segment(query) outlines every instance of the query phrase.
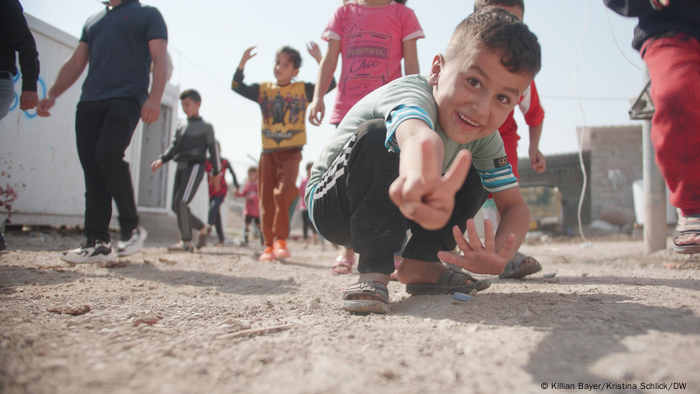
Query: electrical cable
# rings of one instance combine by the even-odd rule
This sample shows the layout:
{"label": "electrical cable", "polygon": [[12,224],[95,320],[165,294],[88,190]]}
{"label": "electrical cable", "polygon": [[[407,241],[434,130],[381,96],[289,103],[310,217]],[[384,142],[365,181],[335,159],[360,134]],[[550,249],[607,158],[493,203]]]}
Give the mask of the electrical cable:
{"label": "electrical cable", "polygon": [[577,87],[577,80],[579,67],[583,49],[584,40],[586,33],[589,15],[590,0],[586,0],[586,11],[584,25],[576,65],[574,77],[574,92],[583,117],[583,126],[580,138],[579,151],[579,160],[583,176],[583,183],[581,195],[579,201],[577,214],[579,233],[585,242],[580,246],[590,246],[591,244],[586,238],[582,226],[582,208],[588,181],[585,166],[583,159],[583,143],[586,130],[586,121],[585,112],[578,94]]}
{"label": "electrical cable", "polygon": [[625,59],[636,68],[642,71],[642,68],[641,68],[631,61],[624,53],[619,45],[617,41],[610,21],[608,7],[603,7],[605,8],[607,20],[613,40],[618,49]]}

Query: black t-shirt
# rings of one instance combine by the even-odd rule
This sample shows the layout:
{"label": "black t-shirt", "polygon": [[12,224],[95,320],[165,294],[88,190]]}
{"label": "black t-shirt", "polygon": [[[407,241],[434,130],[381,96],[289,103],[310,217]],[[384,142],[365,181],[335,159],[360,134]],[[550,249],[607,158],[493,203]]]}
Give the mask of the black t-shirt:
{"label": "black t-shirt", "polygon": [[669,5],[658,10],[654,8],[650,0],[604,0],[606,5],[611,9],[621,15],[639,18],[639,24],[635,29],[633,42],[632,46],[639,51],[646,40],[652,38],[672,35],[678,33],[685,33],[700,40],[700,0],[671,0]]}
{"label": "black t-shirt", "polygon": [[133,97],[142,105],[147,100],[151,59],[148,43],[150,40],[159,39],[167,40],[167,28],[161,14],[156,8],[142,5],[136,0],[123,0],[121,4],[111,9],[107,8],[90,17],[85,24],[80,40],[89,45],[89,70],[83,85],[81,101],[94,101],[108,98]]}

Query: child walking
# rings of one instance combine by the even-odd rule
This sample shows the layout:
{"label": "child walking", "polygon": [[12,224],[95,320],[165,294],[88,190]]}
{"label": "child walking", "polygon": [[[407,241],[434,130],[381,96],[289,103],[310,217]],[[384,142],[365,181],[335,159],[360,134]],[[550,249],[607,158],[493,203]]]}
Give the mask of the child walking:
{"label": "child walking", "polygon": [[[324,118],[325,108],[323,98],[320,94],[329,84],[337,66],[338,56],[342,57],[341,75],[334,106],[330,118],[330,123],[337,126],[352,106],[373,90],[401,77],[401,60],[404,60],[404,76],[420,73],[417,52],[417,40],[425,37],[414,11],[405,6],[406,0],[345,0],[343,5],[337,9],[322,34],[322,38],[329,43],[328,50],[320,65],[314,98],[309,107],[309,119],[312,124],[319,126]],[[332,273],[350,274],[355,262],[355,254],[352,248],[346,245],[341,251],[331,268]]]}
{"label": "child walking", "polygon": [[[248,178],[242,190],[240,189],[236,190],[234,194],[237,197],[245,197],[244,216],[245,227],[244,232],[244,245],[248,245],[249,241],[249,232],[251,221],[260,229],[259,197],[258,196],[258,173],[256,167],[250,167],[248,170]],[[261,236],[261,244],[264,244],[264,237]]]}
{"label": "child walking", "polygon": [[151,169],[154,173],[165,163],[173,159],[177,164],[173,189],[172,210],[176,213],[181,236],[181,241],[167,249],[171,251],[179,251],[194,252],[194,246],[192,242],[192,229],[198,229],[201,236],[209,233],[210,227],[192,214],[188,206],[194,197],[204,174],[207,149],[209,151],[212,168],[212,182],[218,191],[220,184],[221,163],[212,125],[203,121],[199,114],[199,109],[201,105],[201,97],[196,90],[190,89],[182,92],[180,96],[183,112],[187,115],[187,119],[181,122],[178,126],[170,147],[159,158],[152,162]]}
{"label": "child walking", "polygon": [[[207,158],[205,165],[205,170],[207,174],[209,189],[209,199],[210,205],[208,213],[208,233],[199,235],[197,246],[198,249],[206,245],[206,238],[210,233],[213,225],[215,227],[219,241],[215,246],[224,246],[225,239],[220,211],[220,207],[226,197],[228,190],[228,186],[225,179],[225,175],[227,168],[231,175],[233,181],[234,191],[240,188],[235,174],[227,159],[220,157],[221,166],[218,189],[214,182],[213,165],[211,159]],[[217,141],[217,148],[220,154],[221,150],[219,142]]]}
{"label": "child walking", "polygon": [[[288,46],[283,46],[277,50],[274,66],[275,82],[265,82],[247,85],[243,82],[244,76],[243,72],[247,62],[256,55],[252,53],[255,47],[248,48],[244,53],[232,80],[232,90],[260,105],[263,119],[262,126],[262,152],[259,163],[259,191],[261,207],[262,230],[266,248],[258,259],[262,261],[288,258],[290,254],[286,241],[289,235],[290,209],[292,203],[299,194],[296,182],[302,157],[301,150],[306,143],[305,120],[303,114],[307,105],[314,97],[314,83],[294,82],[302,63],[300,52]],[[319,46],[311,41],[307,48],[310,55],[320,62],[322,58]],[[335,81],[331,82],[328,90],[335,88]]]}
{"label": "child walking", "polygon": [[[479,281],[464,272],[444,267],[441,260],[475,273],[500,274],[528,232],[530,213],[518,187],[497,129],[504,121],[541,67],[540,47],[535,35],[512,14],[498,7],[487,7],[469,16],[457,26],[444,53],[435,56],[428,76],[406,76],[370,93],[350,110],[315,163],[307,186],[306,199],[311,219],[322,236],[332,242],[352,246],[359,254],[359,281],[343,289],[342,308],[353,313],[388,313],[390,309],[387,284],[394,269],[393,254],[401,248],[407,229],[413,234],[406,245],[397,275],[409,294],[448,294],[489,288],[489,281]],[[494,236],[490,220],[485,222],[485,245],[480,241],[472,218],[491,192],[503,220]],[[464,256],[447,253],[458,245]],[[468,228],[468,240],[462,236]]]}

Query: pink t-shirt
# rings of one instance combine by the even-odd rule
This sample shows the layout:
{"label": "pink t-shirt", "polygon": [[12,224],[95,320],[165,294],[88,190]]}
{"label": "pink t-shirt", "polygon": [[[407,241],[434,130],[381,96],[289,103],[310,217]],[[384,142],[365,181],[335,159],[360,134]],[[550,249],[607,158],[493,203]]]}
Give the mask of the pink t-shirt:
{"label": "pink t-shirt", "polygon": [[403,56],[403,41],[426,38],[413,10],[400,3],[393,2],[389,5],[381,7],[367,7],[359,5],[354,0],[337,9],[322,35],[324,41],[340,40],[342,61],[341,75],[338,84],[334,109],[330,118],[331,125],[339,123],[351,107],[370,92],[401,76],[401,60]]}
{"label": "pink t-shirt", "polygon": [[244,215],[255,217],[260,217],[259,208],[258,182],[253,182],[247,181],[244,186],[242,190],[236,193],[236,196],[241,197],[245,197],[246,201],[244,209]]}

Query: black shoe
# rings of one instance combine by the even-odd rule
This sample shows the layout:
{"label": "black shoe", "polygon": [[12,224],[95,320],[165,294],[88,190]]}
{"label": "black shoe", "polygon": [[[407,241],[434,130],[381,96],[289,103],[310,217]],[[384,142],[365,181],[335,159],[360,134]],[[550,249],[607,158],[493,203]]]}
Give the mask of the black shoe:
{"label": "black shoe", "polygon": [[6,242],[4,237],[3,234],[0,234],[0,250],[6,250],[7,248]]}

